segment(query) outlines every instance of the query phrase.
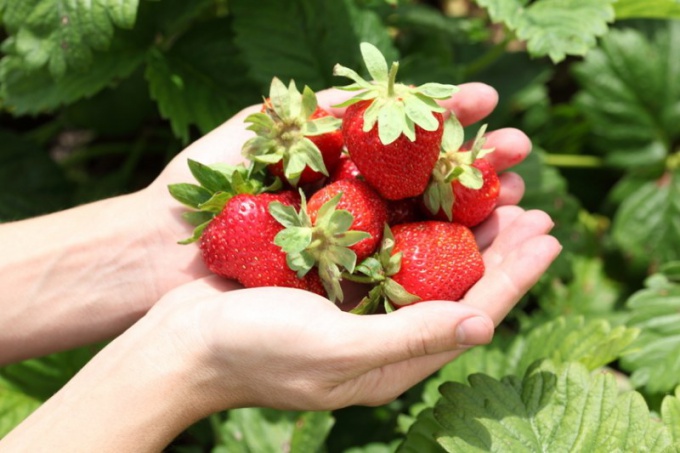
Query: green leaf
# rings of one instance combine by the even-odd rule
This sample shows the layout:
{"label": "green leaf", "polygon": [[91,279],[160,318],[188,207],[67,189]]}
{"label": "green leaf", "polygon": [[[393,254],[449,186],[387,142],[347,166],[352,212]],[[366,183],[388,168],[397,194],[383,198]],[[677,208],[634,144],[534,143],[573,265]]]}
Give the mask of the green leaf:
{"label": "green leaf", "polygon": [[670,430],[676,446],[680,446],[680,387],[676,387],[674,395],[668,395],[662,400],[661,411],[662,420]]}
{"label": "green leaf", "polygon": [[37,144],[22,138],[8,131],[0,129],[0,141],[2,148],[0,155],[0,222],[21,219],[63,209],[71,205],[72,187],[68,182],[63,171],[50,157],[47,150],[43,150]]}
{"label": "green leaf", "polygon": [[114,41],[108,51],[95,53],[93,62],[86,71],[71,71],[67,76],[55,80],[46,67],[30,68],[19,58],[8,54],[0,60],[0,96],[3,100],[4,107],[10,109],[14,115],[44,113],[93,95],[121,79],[126,78],[143,63],[147,44],[128,34],[120,34]]}
{"label": "green leaf", "polygon": [[442,151],[458,151],[464,143],[465,137],[464,129],[462,125],[455,115],[452,114],[445,120],[444,125],[442,141]]}
{"label": "green leaf", "polygon": [[581,255],[575,255],[572,261],[573,271],[573,278],[566,283],[560,279],[552,279],[546,292],[542,293],[538,302],[545,313],[549,316],[555,318],[561,315],[584,315],[589,318],[602,317],[610,317],[621,294],[622,289],[620,285],[605,274],[603,261],[599,258],[592,258]]}
{"label": "green leaf", "polygon": [[569,317],[561,317],[538,326],[525,335],[519,336],[515,339],[507,352],[508,361],[511,365],[515,375],[522,375],[529,366],[537,360],[545,358],[550,358],[554,364],[561,364],[567,362],[579,362],[590,370],[595,370],[608,364],[619,358],[631,345],[639,333],[638,329],[624,326],[612,327],[609,322],[603,319],[587,319],[582,316],[573,316]]}
{"label": "green leaf", "polygon": [[0,377],[0,439],[6,435],[32,413],[36,409],[42,404],[42,400],[26,394],[10,384]]}
{"label": "green leaf", "polygon": [[649,182],[642,185],[639,189],[624,200],[613,219],[612,234],[614,239],[625,254],[643,262],[653,264],[660,264],[680,259],[680,170],[675,170],[665,182]]}
{"label": "green leaf", "polygon": [[531,367],[522,379],[511,376],[498,380],[482,374],[469,376],[469,385],[448,382],[441,387],[442,398],[434,408],[435,418],[444,428],[436,440],[449,452],[510,451],[514,452],[561,451],[672,451],[672,440],[668,429],[654,420],[640,395],[632,392],[620,395],[614,375],[607,373],[590,374],[584,365],[576,363],[554,364],[548,361],[543,361]]}
{"label": "green leaf", "polygon": [[188,158],[188,165],[193,176],[204,188],[211,192],[219,192],[224,191],[228,192],[232,190],[231,185],[225,174],[199,162]]}
{"label": "green leaf", "polygon": [[106,51],[111,43],[114,33],[114,26],[131,29],[136,19],[139,0],[102,0],[95,2],[84,0],[61,2],[57,0],[25,0],[21,2],[3,2],[0,6],[4,24],[12,34],[13,43],[12,48],[14,57],[20,59],[26,69],[35,71],[46,66],[53,77],[60,78],[70,69],[81,71],[88,69],[93,60],[93,51]]}
{"label": "green leaf", "polygon": [[572,0],[567,2],[560,0],[537,0],[530,3],[526,0],[477,0],[478,4],[487,8],[492,19],[496,22],[502,22],[516,34],[518,38],[527,42],[527,49],[532,56],[548,56],[556,63],[563,60],[568,55],[584,55],[596,45],[596,38],[604,35],[607,31],[607,24],[614,20],[613,0]]}
{"label": "green leaf", "polygon": [[234,0],[229,2],[229,8],[233,18],[236,35],[236,44],[242,52],[248,64],[252,77],[264,86],[268,86],[272,78],[276,76],[284,80],[294,79],[299,85],[307,85],[316,90],[332,86],[334,82],[332,73],[334,65],[338,63],[351,67],[359,67],[360,60],[358,51],[359,43],[356,37],[346,2],[340,1],[294,0],[287,2],[281,2],[277,0],[260,0],[255,9],[249,0]]}
{"label": "green leaf", "polygon": [[364,63],[370,75],[375,81],[382,82],[387,82],[388,76],[388,65],[386,60],[380,51],[373,45],[362,41],[360,48]]}
{"label": "green leaf", "polygon": [[187,206],[195,209],[199,209],[200,205],[211,199],[212,195],[208,190],[195,184],[187,183],[176,183],[168,186],[168,190],[173,198]]}
{"label": "green leaf", "polygon": [[640,330],[640,334],[636,341],[631,345],[631,351],[622,357],[621,366],[626,370],[632,372],[631,381],[635,386],[642,387],[653,393],[672,391],[680,382],[680,362],[676,359],[680,354],[680,284],[674,283],[665,286],[642,289],[631,296],[625,305],[631,314],[627,325]]}
{"label": "green leaf", "polygon": [[592,143],[605,155],[608,163],[634,169],[662,164],[680,135],[677,125],[680,121],[680,109],[676,108],[680,100],[680,68],[676,57],[680,52],[680,23],[673,21],[654,28],[650,38],[634,29],[613,30],[603,39],[600,47],[589,53],[583,62],[575,66],[574,73],[582,88],[576,100],[583,113],[589,121],[593,137]]}
{"label": "green leaf", "polygon": [[246,65],[234,43],[229,19],[216,19],[201,24],[200,27],[193,27],[179,38],[172,48],[166,52],[155,49],[149,54],[146,70],[151,95],[156,101],[162,116],[170,120],[174,134],[185,142],[189,141],[190,127],[195,124],[204,135],[246,106],[261,102],[260,92],[255,83],[248,78]]}
{"label": "green leaf", "polygon": [[618,20],[634,18],[653,18],[666,19],[673,18],[675,19],[680,18],[680,3],[676,0],[647,0],[643,3],[638,0],[617,0],[614,4],[616,19]]}
{"label": "green leaf", "polygon": [[288,253],[299,253],[306,249],[310,244],[312,240],[312,229],[305,227],[296,227],[292,226],[282,230],[276,235],[274,240],[275,244],[281,247],[284,252]]}
{"label": "green leaf", "polygon": [[228,411],[228,419],[219,426],[219,445],[213,452],[218,453],[279,453],[283,450],[294,452],[321,452],[325,441],[334,423],[334,419],[329,411],[306,412],[286,411],[279,411],[271,409],[253,408],[244,408]]}

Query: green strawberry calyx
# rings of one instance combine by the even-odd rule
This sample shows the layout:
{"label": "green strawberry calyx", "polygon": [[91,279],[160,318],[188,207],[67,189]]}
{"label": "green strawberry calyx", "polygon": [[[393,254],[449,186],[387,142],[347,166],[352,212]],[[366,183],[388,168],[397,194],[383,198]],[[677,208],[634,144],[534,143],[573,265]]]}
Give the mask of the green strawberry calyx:
{"label": "green strawberry calyx", "polygon": [[285,228],[276,235],[274,241],[286,254],[287,264],[301,278],[315,266],[318,268],[319,275],[330,299],[342,302],[344,297],[340,284],[343,270],[352,273],[356,265],[357,255],[349,247],[371,236],[368,232],[349,230],[355,218],[348,210],[337,209],[337,205],[341,198],[342,194],[337,195],[322,205],[313,223],[307,211],[306,198],[301,190],[301,206],[299,210],[275,201],[270,203],[269,212]]}
{"label": "green strawberry calyx", "polygon": [[301,94],[292,79],[287,88],[282,81],[274,77],[270,87],[269,99],[264,101],[265,111],[249,115],[244,121],[250,125],[247,129],[255,132],[255,136],[244,143],[242,153],[246,158],[265,165],[275,164],[282,161],[285,178],[295,187],[304,169],[308,166],[313,170],[328,176],[321,151],[308,137],[338,131],[341,125],[341,119],[329,115],[323,117],[310,119],[318,108],[316,94],[306,85]]}
{"label": "green strawberry calyx", "polygon": [[399,306],[408,305],[421,300],[419,296],[410,293],[400,284],[391,278],[401,270],[402,253],[394,253],[395,240],[389,226],[385,225],[382,242],[379,250],[372,256],[367,258],[357,265],[354,273],[342,275],[348,280],[363,283],[369,283],[374,286],[351,312],[357,314],[365,314],[374,313],[382,303],[386,312],[394,311],[395,305]]}
{"label": "green strawberry calyx", "polygon": [[483,184],[483,176],[480,170],[473,166],[476,160],[484,157],[495,150],[491,148],[483,148],[486,142],[485,134],[487,125],[482,125],[478,131],[470,150],[461,150],[464,140],[464,131],[462,125],[455,116],[451,115],[444,123],[444,130],[439,158],[433,170],[430,181],[423,195],[423,201],[428,210],[433,214],[443,210],[450,222],[453,216],[452,212],[455,200],[452,183],[456,180],[465,187],[476,190],[482,189]]}
{"label": "green strawberry calyx", "polygon": [[281,181],[277,178],[270,184],[266,183],[267,174],[260,169],[255,168],[252,163],[247,167],[242,164],[236,166],[220,163],[206,165],[188,158],[188,165],[191,172],[198,184],[188,183],[177,183],[168,185],[169,194],[178,201],[191,209],[183,213],[182,218],[195,227],[191,237],[179,241],[180,244],[189,244],[199,239],[203,231],[216,215],[222,211],[226,203],[234,196],[238,194],[256,194],[266,192],[275,192],[282,187]]}
{"label": "green strawberry calyx", "polygon": [[434,101],[446,99],[459,90],[455,85],[427,83],[416,87],[395,82],[399,63],[394,61],[388,71],[387,62],[381,52],[371,44],[364,42],[360,46],[365,65],[373,80],[369,82],[353,70],[338,64],[334,68],[334,75],[346,77],[354,81],[354,83],[340,88],[345,90],[361,92],[338,106],[342,107],[351,105],[361,101],[370,100],[371,104],[364,113],[363,132],[369,132],[377,123],[379,139],[384,145],[388,145],[404,135],[412,142],[416,140],[415,125],[427,131],[434,131],[438,129],[439,123],[434,113],[442,113],[447,110]]}

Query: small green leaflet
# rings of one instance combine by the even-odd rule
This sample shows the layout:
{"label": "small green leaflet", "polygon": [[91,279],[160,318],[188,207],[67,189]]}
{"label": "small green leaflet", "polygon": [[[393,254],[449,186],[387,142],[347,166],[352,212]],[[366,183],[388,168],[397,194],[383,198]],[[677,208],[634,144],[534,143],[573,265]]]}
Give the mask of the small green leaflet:
{"label": "small green leaflet", "polygon": [[583,62],[574,66],[574,73],[582,89],[576,98],[577,104],[589,122],[592,133],[592,144],[600,150],[609,164],[633,170],[646,167],[662,165],[680,136],[680,110],[676,107],[680,101],[680,66],[676,65],[680,47],[680,24],[676,21],[656,23],[649,35],[630,28],[614,29],[604,37],[600,46],[588,54]]}
{"label": "small green leaflet", "polygon": [[676,169],[673,173],[668,174],[663,182],[652,181],[645,183],[625,199],[614,216],[612,230],[613,238],[622,250],[633,257],[649,264],[661,264],[680,259],[680,169]]}
{"label": "small green leaflet", "polygon": [[[631,372],[631,382],[638,387],[643,387],[648,391],[654,393],[672,391],[680,382],[680,362],[678,358],[680,354],[680,284],[669,282],[663,285],[657,284],[653,287],[643,289],[633,294],[626,304],[630,314],[628,325],[640,330],[640,334],[637,340],[631,345],[632,351],[622,357],[621,364],[624,369]],[[652,282],[657,279],[649,278]]]}
{"label": "small green leaflet", "polygon": [[6,381],[0,378],[0,439],[7,434],[27,417],[42,404],[41,400],[22,392],[18,389],[12,386]]}
{"label": "small green leaflet", "polygon": [[11,55],[21,60],[26,70],[37,70],[46,66],[53,77],[58,78],[64,76],[69,69],[84,71],[91,65],[93,51],[106,51],[113,40],[114,27],[130,29],[135,25],[139,0],[101,0],[93,2],[88,0],[75,0],[67,2],[56,0],[23,0],[2,3],[0,12],[5,26],[13,35]]}
{"label": "small green leaflet", "polygon": [[567,363],[556,365],[549,361],[541,361],[532,366],[522,378],[511,376],[498,380],[480,373],[469,376],[469,385],[452,382],[441,385],[442,397],[434,408],[434,416],[444,429],[437,436],[438,443],[448,452],[511,452],[515,453],[586,451],[608,452],[615,451],[640,451],[675,452],[670,429],[654,420],[642,396],[634,391],[620,394],[615,377],[609,373],[591,373],[581,363]]}
{"label": "small green leaflet", "polygon": [[596,45],[596,38],[605,34],[608,29],[608,24],[614,20],[613,0],[571,0],[567,2],[559,0],[537,0],[528,4],[527,0],[476,0],[479,5],[487,8],[492,19],[496,22],[503,22],[511,30],[515,32],[518,38],[527,42],[527,50],[533,57],[548,56],[556,63],[565,59],[566,55],[584,55]]}
{"label": "small green leaflet", "polygon": [[291,452],[306,452],[313,453],[322,451],[326,439],[334,423],[334,419],[330,411],[312,411],[306,412],[286,411],[258,408],[244,408],[227,411],[227,420],[220,422],[217,433],[218,437],[218,446],[213,449],[213,453],[279,453],[284,449]]}
{"label": "small green leaflet", "polygon": [[680,18],[680,3],[676,0],[646,0],[642,2],[638,0],[618,0],[614,3],[614,7],[617,20],[636,18],[644,18],[675,19]]}

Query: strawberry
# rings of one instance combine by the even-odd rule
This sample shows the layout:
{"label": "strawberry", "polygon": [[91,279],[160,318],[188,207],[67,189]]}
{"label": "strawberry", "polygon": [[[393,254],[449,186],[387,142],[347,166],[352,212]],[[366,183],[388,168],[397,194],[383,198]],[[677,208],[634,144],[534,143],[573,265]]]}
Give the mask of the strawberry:
{"label": "strawberry", "polygon": [[345,209],[354,217],[350,230],[367,232],[370,236],[349,247],[357,256],[357,260],[362,260],[366,258],[376,250],[381,240],[384,226],[388,218],[386,202],[365,182],[357,179],[345,179],[327,185],[312,195],[307,204],[307,211],[313,224],[316,223],[319,212],[325,204],[337,195],[342,194],[335,209]]}
{"label": "strawberry", "polygon": [[[412,197],[396,200],[386,200],[388,215],[387,222],[390,226],[402,223],[415,221],[421,219],[420,210],[419,197]],[[348,155],[342,155],[336,168],[330,176],[329,180],[332,182],[344,179],[356,179],[365,180],[354,163]]]}
{"label": "strawberry", "polygon": [[469,227],[476,226],[488,217],[495,208],[500,189],[500,181],[494,167],[483,157],[494,150],[482,148],[485,142],[484,133],[486,126],[481,127],[469,151],[461,149],[463,142],[463,129],[455,117],[451,116],[446,122],[440,157],[432,173],[431,180],[422,198],[422,204],[426,213],[430,218],[457,222]]}
{"label": "strawberry", "polygon": [[341,154],[338,162],[335,168],[331,173],[329,178],[329,182],[333,182],[345,179],[364,179],[361,174],[356,165],[350,158],[347,154]]}
{"label": "strawberry", "polygon": [[484,272],[484,264],[471,229],[456,223],[433,220],[396,225],[390,230],[386,227],[380,252],[357,266],[357,274],[363,274],[369,278],[347,276],[350,280],[374,282],[375,286],[368,295],[353,311],[357,313],[374,312],[382,299],[387,311],[417,302],[432,300],[460,300],[469,289],[473,285],[481,278]]}
{"label": "strawberry", "polygon": [[434,99],[446,99],[458,89],[454,86],[434,83],[429,83],[416,87],[395,83],[398,63],[394,62],[389,70],[385,59],[378,49],[367,43],[361,43],[361,51],[367,68],[374,81],[368,82],[350,69],[336,64],[334,74],[352,79],[355,83],[343,88],[349,90],[362,90],[359,94],[340,105],[348,106],[342,120],[342,134],[349,154],[365,179],[386,199],[393,200],[417,196],[423,193],[427,185],[433,168],[438,158],[443,129],[443,108],[436,103]]}
{"label": "strawberry", "polygon": [[375,251],[380,242],[387,217],[387,209],[384,201],[366,182],[356,179],[347,179],[328,184],[312,195],[308,202],[302,197],[301,207],[299,211],[279,203],[273,203],[269,211],[285,228],[274,240],[288,254],[288,265],[302,276],[314,267],[318,268],[319,274],[331,300],[343,300],[343,294],[339,284],[343,270],[353,272],[356,262],[369,256]]}
{"label": "strawberry", "polygon": [[220,164],[209,166],[189,159],[190,170],[200,185],[182,183],[169,185],[169,191],[174,198],[193,209],[182,216],[196,227],[192,237],[179,242],[185,244],[198,241],[202,259],[210,271],[223,277],[237,280],[246,287],[265,286],[286,286],[308,290],[325,296],[325,292],[317,273],[312,272],[301,278],[286,266],[286,255],[274,242],[274,238],[283,227],[268,213],[269,204],[275,201],[297,207],[300,203],[300,197],[293,191],[270,193],[266,191],[280,189],[277,185],[265,186],[266,174],[260,170],[244,166],[230,167]]}
{"label": "strawberry", "polygon": [[329,174],[337,163],[344,145],[340,127],[342,121],[317,106],[316,94],[306,86],[300,94],[292,80],[287,88],[278,78],[274,78],[271,84],[269,97],[265,100],[261,112],[248,116],[245,121],[256,135],[245,143],[243,149],[243,155],[251,160],[267,166],[272,174],[281,178],[293,186],[319,181]]}
{"label": "strawberry", "polygon": [[299,206],[299,196],[293,191],[283,191],[275,194],[266,193],[258,194],[239,194],[229,200],[220,214],[216,216],[205,229],[200,239],[200,248],[203,260],[211,272],[224,277],[236,280],[246,287],[279,286],[298,288],[326,295],[317,273],[311,272],[301,278],[286,265],[286,254],[274,242],[274,238],[284,228],[268,212],[269,204],[274,201],[290,206]]}

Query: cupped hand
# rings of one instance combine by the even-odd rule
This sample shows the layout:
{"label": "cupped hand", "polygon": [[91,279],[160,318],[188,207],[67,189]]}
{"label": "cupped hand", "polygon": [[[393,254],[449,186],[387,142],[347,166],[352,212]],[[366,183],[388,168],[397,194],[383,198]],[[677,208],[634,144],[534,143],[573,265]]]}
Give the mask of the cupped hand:
{"label": "cupped hand", "polygon": [[234,283],[213,276],[193,282],[168,293],[147,315],[161,318],[165,337],[182,354],[192,354],[192,376],[200,382],[196,403],[204,415],[227,408],[247,406],[264,406],[284,409],[315,410],[340,408],[350,405],[379,405],[390,401],[455,358],[471,346],[490,342],[495,327],[539,278],[559,253],[560,244],[548,234],[552,226],[551,218],[539,211],[524,211],[518,207],[505,206],[500,208],[476,230],[478,242],[483,249],[486,273],[460,302],[428,301],[404,307],[392,313],[360,316],[348,313],[326,299],[305,291],[287,288],[263,288],[243,289]]}

